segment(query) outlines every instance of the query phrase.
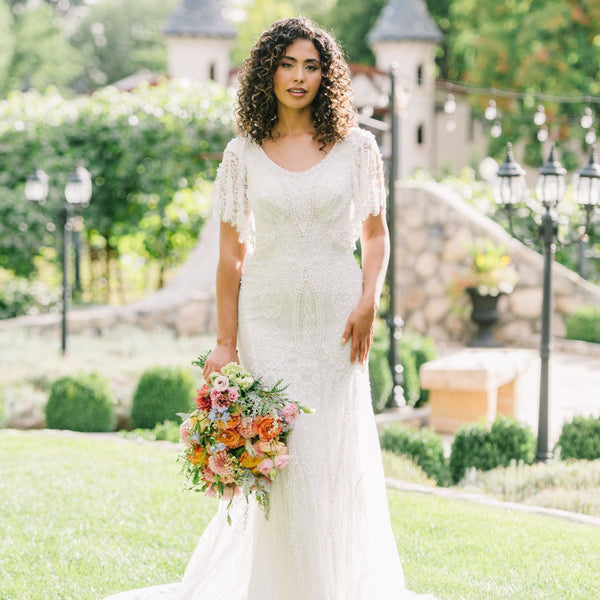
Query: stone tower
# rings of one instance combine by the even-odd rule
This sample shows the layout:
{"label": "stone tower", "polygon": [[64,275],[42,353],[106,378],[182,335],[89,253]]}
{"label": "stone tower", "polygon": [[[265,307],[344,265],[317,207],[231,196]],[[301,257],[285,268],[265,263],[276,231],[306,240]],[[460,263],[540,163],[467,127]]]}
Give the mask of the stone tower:
{"label": "stone tower", "polygon": [[229,84],[229,72],[230,68],[229,53],[232,41],[236,36],[235,30],[223,17],[219,0],[183,0],[170,17],[164,31],[168,55],[168,75],[172,77],[188,77],[203,82],[211,80],[225,86]]}
{"label": "stone tower", "polygon": [[429,14],[424,0],[389,0],[368,35],[368,40],[376,58],[376,64],[379,69],[388,71],[393,63],[397,64],[397,87],[399,94],[400,125],[398,174],[400,178],[410,174],[417,166],[430,170],[435,166],[435,141],[434,137],[435,125],[435,51],[437,44],[443,40],[443,35]]}

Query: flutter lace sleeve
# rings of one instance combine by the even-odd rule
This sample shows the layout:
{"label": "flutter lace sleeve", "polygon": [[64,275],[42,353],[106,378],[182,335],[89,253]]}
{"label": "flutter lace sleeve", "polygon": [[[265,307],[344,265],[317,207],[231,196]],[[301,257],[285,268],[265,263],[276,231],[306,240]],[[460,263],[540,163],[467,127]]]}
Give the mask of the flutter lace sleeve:
{"label": "flutter lace sleeve", "polygon": [[355,170],[354,182],[353,215],[352,220],[353,232],[356,240],[360,235],[363,221],[371,215],[377,215],[385,209],[386,192],[381,155],[375,137],[370,132],[356,128],[350,133],[353,150]]}
{"label": "flutter lace sleeve", "polygon": [[223,159],[218,169],[213,192],[213,213],[220,221],[231,224],[237,231],[240,243],[250,242],[252,230],[251,225],[251,216],[247,198],[246,171],[244,157],[246,142],[245,138],[235,138],[228,143],[224,152]]}

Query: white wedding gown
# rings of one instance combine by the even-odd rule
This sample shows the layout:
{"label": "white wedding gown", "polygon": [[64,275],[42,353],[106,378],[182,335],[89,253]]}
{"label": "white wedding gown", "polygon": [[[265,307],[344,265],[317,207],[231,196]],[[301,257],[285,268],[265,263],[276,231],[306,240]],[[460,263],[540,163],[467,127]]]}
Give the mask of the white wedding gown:
{"label": "white wedding gown", "polygon": [[354,128],[343,142],[338,142],[318,164],[302,172],[291,172],[274,163],[259,146],[245,138],[236,138],[228,144],[216,181],[214,207],[219,219],[232,224],[249,248],[239,296],[239,354],[244,366],[267,385],[284,378],[290,397],[315,409],[315,415],[300,415],[289,441],[292,460],[272,486],[270,516],[268,521],[253,501],[249,505],[241,498],[234,501],[231,526],[226,523],[225,501],[203,534],[180,583],[131,591],[111,596],[111,600],[399,600],[433,597],[415,595],[404,588],[403,574],[389,517],[380,452],[371,405],[367,367],[349,363],[350,344],[340,345],[347,318],[362,294],[362,273],[352,253],[364,219],[384,209],[385,195],[379,151],[372,134]]}

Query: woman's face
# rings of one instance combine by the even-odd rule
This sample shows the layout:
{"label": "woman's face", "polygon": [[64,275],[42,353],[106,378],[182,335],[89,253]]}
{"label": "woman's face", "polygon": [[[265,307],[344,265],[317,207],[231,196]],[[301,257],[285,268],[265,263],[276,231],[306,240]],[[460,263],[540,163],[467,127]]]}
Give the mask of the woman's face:
{"label": "woman's face", "polygon": [[287,48],[277,67],[273,77],[274,87],[274,92],[280,106],[299,110],[311,105],[319,89],[322,77],[320,58],[319,54],[312,41],[305,39],[297,39]]}

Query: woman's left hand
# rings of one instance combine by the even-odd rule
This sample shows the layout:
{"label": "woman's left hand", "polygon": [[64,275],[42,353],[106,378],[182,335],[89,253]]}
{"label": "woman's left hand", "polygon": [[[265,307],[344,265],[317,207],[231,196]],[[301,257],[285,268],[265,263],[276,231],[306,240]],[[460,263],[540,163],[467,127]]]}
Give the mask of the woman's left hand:
{"label": "woman's left hand", "polygon": [[342,344],[346,344],[351,339],[350,361],[354,363],[357,359],[361,365],[365,364],[368,358],[368,354],[373,341],[374,331],[374,322],[376,311],[376,306],[365,301],[361,300],[350,314],[342,338]]}

